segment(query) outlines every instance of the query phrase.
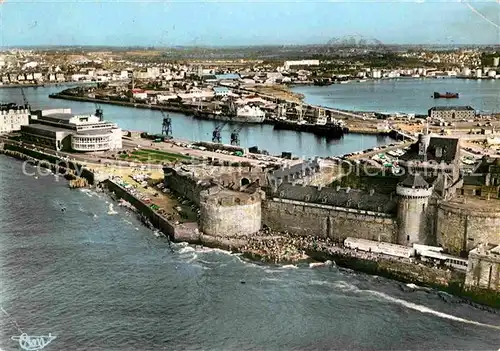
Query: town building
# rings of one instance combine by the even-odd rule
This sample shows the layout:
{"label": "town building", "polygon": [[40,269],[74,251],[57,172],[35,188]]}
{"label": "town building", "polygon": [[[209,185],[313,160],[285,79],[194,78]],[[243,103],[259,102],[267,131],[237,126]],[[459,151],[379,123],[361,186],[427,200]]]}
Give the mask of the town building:
{"label": "town building", "polygon": [[29,106],[22,106],[10,103],[12,104],[0,104],[0,134],[3,134],[21,130],[21,126],[29,124],[30,110]]}
{"label": "town building", "polygon": [[319,66],[320,62],[319,60],[296,60],[294,61],[285,61],[284,66],[285,69],[287,70],[294,66],[302,67],[303,66]]}
{"label": "town building", "polygon": [[21,125],[21,132],[23,140],[35,144],[60,151],[74,151],[87,152],[113,150],[122,149],[122,131],[116,124],[109,122],[103,121],[103,114],[101,109],[97,109],[95,114],[77,115],[71,113],[71,109],[51,109],[53,110],[34,111],[30,125]]}
{"label": "town building", "polygon": [[214,92],[214,95],[217,96],[226,96],[230,94],[230,89],[226,87],[215,87],[213,88]]}
{"label": "town building", "polygon": [[450,120],[457,120],[466,119],[464,120],[474,119],[476,115],[476,111],[470,106],[436,106],[428,109],[428,116],[435,119]]}
{"label": "town building", "polygon": [[500,246],[486,245],[479,245],[478,247],[472,250],[469,254],[467,271],[465,285],[468,288],[476,288],[500,291]]}

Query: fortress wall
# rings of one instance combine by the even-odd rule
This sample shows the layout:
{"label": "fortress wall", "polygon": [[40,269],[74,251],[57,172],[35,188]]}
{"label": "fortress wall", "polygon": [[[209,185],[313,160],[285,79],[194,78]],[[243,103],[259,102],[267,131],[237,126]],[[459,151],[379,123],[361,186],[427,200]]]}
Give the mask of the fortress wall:
{"label": "fortress wall", "polygon": [[325,205],[275,198],[267,200],[262,205],[262,219],[264,224],[277,231],[286,231],[296,235],[316,237],[328,237],[338,242],[342,242],[346,237],[354,237],[395,243],[397,236],[397,224],[395,218],[390,215],[368,211],[356,210]]}
{"label": "fortress wall", "polygon": [[281,198],[299,201],[342,207],[386,213],[396,213],[397,209],[397,197],[386,194],[374,193],[370,193],[354,189],[346,189],[327,187],[305,186],[286,184],[282,184],[274,194],[274,196]]}
{"label": "fortress wall", "polygon": [[476,247],[479,243],[487,243],[500,245],[500,212],[482,211],[467,209],[467,210],[453,206],[452,204],[440,204],[437,213],[437,238],[438,244],[445,248],[451,253],[457,255],[464,251],[469,251]]}
{"label": "fortress wall", "polygon": [[184,175],[179,174],[172,169],[168,175],[166,172],[164,179],[165,186],[172,190],[172,191],[178,195],[186,198],[195,204],[199,205],[200,199],[200,192],[208,187],[196,183],[193,179],[192,179]]}
{"label": "fortress wall", "polygon": [[208,235],[230,237],[234,237],[255,234],[261,229],[261,203],[260,194],[256,194],[236,193],[224,191],[220,193],[210,194],[211,190],[201,192],[200,211],[200,228],[202,232]]}

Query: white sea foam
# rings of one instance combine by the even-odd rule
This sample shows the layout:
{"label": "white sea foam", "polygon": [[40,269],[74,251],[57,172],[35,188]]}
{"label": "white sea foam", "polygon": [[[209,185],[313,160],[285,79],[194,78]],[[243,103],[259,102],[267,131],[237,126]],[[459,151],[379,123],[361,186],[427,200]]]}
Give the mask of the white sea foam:
{"label": "white sea foam", "polygon": [[196,259],[197,261],[198,255],[195,253],[193,253],[192,257],[187,260],[188,263],[191,263],[195,261]]}
{"label": "white sea foam", "polygon": [[321,267],[325,265],[324,263],[314,262],[315,263],[310,263],[309,266],[309,268]]}
{"label": "white sea foam", "polygon": [[384,293],[371,290],[365,290],[365,292],[396,304],[398,304],[410,309],[416,310],[422,313],[431,314],[444,319],[447,319],[463,323],[486,327],[500,330],[500,326],[497,326],[478,322],[455,316],[434,310],[428,307],[410,302],[390,296]]}
{"label": "white sea foam", "polygon": [[85,194],[89,197],[93,197],[94,193],[89,189],[80,189],[81,192]]}
{"label": "white sea foam", "polygon": [[109,215],[113,215],[119,213],[115,211],[113,207],[113,206],[112,202],[110,205],[109,203],[108,214]]}
{"label": "white sea foam", "polygon": [[191,252],[195,252],[195,249],[189,246],[184,246],[186,247],[181,248],[179,251],[180,254],[191,253]]}
{"label": "white sea foam", "polygon": [[288,265],[284,265],[280,268],[285,269],[298,269],[298,267],[294,265],[290,264]]}
{"label": "white sea foam", "polygon": [[408,287],[413,289],[417,289],[420,287],[412,283],[409,283],[405,285]]}

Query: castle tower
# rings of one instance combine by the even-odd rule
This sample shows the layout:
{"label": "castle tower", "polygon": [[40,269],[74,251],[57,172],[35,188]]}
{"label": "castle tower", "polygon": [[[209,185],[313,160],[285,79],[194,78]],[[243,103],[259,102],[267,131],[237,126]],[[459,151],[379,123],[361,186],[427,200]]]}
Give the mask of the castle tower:
{"label": "castle tower", "polygon": [[428,221],[428,203],[433,191],[432,187],[425,181],[421,175],[417,173],[408,175],[403,181],[397,185],[396,192],[399,197],[398,202],[398,235],[397,244],[410,246],[415,243],[431,245],[434,241],[429,229]]}

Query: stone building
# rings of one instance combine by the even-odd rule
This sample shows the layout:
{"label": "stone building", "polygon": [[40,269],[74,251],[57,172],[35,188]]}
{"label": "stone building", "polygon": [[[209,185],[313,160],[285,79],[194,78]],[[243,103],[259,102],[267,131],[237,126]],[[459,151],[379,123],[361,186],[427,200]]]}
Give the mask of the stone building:
{"label": "stone building", "polygon": [[30,114],[31,114],[29,106],[20,106],[13,104],[0,104],[0,134],[3,134],[21,130],[21,126],[29,124]]}
{"label": "stone building", "polygon": [[465,284],[466,287],[471,288],[479,288],[500,291],[500,246],[493,247],[491,246],[480,245],[469,253],[469,258]]}
{"label": "stone building", "polygon": [[446,120],[460,120],[464,119],[466,120],[470,120],[475,118],[476,114],[475,110],[470,106],[436,106],[428,109],[428,116],[435,119]]}

